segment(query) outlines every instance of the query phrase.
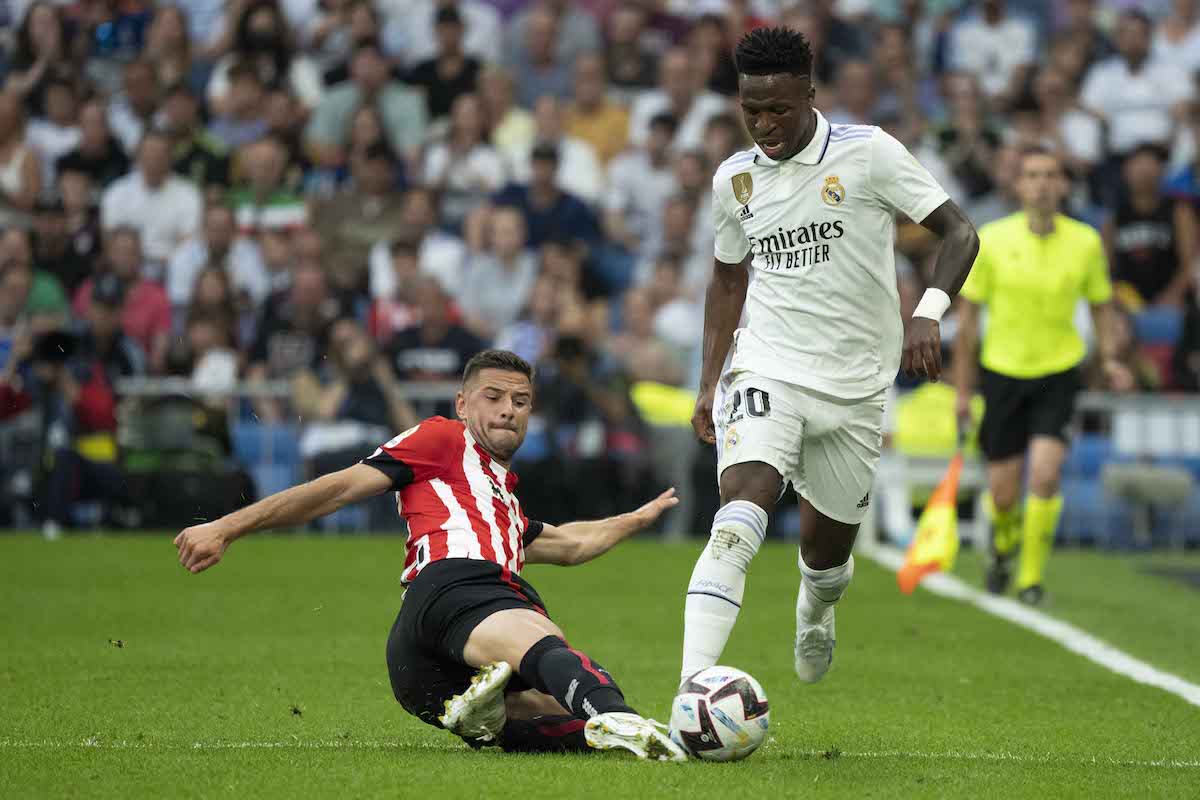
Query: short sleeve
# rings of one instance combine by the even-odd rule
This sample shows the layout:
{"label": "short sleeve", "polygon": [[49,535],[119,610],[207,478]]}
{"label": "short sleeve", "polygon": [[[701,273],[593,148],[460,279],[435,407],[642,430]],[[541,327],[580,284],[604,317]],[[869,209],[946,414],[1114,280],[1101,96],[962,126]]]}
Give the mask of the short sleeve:
{"label": "short sleeve", "polygon": [[991,296],[993,276],[991,267],[989,237],[981,234],[978,253],[965,282],[960,291],[960,295],[972,302],[978,304],[986,304]]}
{"label": "short sleeve", "polygon": [[949,199],[948,195],[927,170],[901,143],[885,131],[877,130],[871,140],[870,184],[873,191],[884,203],[919,223]]}
{"label": "short sleeve", "polygon": [[1112,297],[1112,290],[1107,261],[1100,235],[1093,234],[1090,238],[1089,246],[1087,250],[1083,295],[1091,305],[1098,305],[1108,302]]}
{"label": "short sleeve", "polygon": [[714,258],[727,264],[740,264],[750,250],[751,246],[741,225],[727,210],[722,200],[714,178],[714,184],[711,210],[714,235]]}
{"label": "short sleeve", "polygon": [[392,480],[393,488],[398,490],[409,484],[429,480],[441,474],[448,460],[455,451],[455,445],[462,442],[461,432],[454,423],[440,417],[434,417],[400,434],[381,446],[361,462],[382,471]]}

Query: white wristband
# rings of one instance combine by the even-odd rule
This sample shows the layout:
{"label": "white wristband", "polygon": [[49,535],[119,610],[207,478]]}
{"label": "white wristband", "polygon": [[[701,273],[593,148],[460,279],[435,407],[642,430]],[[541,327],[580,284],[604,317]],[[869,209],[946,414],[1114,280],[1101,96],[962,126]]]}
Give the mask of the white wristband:
{"label": "white wristband", "polygon": [[951,302],[949,295],[943,290],[931,287],[926,290],[913,313],[913,317],[923,317],[936,321],[940,321],[945,312],[949,309]]}

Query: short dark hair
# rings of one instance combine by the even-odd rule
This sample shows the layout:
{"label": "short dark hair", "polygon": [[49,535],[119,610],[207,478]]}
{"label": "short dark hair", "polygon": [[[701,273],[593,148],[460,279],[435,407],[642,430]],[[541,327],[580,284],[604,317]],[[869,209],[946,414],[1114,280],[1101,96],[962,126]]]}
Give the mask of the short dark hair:
{"label": "short dark hair", "polygon": [[476,374],[485,369],[496,369],[524,374],[532,384],[534,377],[534,368],[530,363],[511,351],[496,349],[487,349],[477,353],[469,359],[464,369],[462,382],[465,387]]}
{"label": "short dark hair", "polygon": [[805,36],[799,32],[786,27],[761,27],[753,30],[743,35],[735,48],[734,63],[739,74],[764,75],[786,73],[798,75],[811,75],[813,58],[812,50]]}
{"label": "short dark hair", "polygon": [[1054,159],[1058,166],[1060,174],[1066,175],[1066,167],[1062,155],[1058,152],[1040,144],[1035,144],[1024,148],[1019,152],[1018,168],[1023,169],[1026,159],[1037,156],[1042,156]]}

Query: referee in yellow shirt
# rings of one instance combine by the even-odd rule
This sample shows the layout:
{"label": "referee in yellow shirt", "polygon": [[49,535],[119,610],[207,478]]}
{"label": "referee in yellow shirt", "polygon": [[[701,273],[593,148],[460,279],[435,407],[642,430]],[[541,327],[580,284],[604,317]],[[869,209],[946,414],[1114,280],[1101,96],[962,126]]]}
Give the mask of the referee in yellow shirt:
{"label": "referee in yellow shirt", "polygon": [[[1096,229],[1058,213],[1070,186],[1060,159],[1045,149],[1030,149],[1022,155],[1015,187],[1023,210],[980,228],[980,251],[961,293],[960,329],[956,337],[954,363],[960,420],[969,418],[969,402],[977,383],[986,403],[979,438],[987,463],[992,523],[991,559],[986,578],[988,591],[1003,594],[1010,581],[1010,559],[1020,549],[1016,586],[1019,599],[1032,605],[1042,602],[1044,568],[1052,546],[1062,506],[1059,485],[1067,448],[1067,428],[1073,414],[1074,399],[1081,386],[1080,366],[1087,349],[1074,324],[1075,309],[1082,298],[1090,304],[1105,374],[1113,381],[1124,368],[1112,357],[1109,310],[1112,291],[1102,241]],[[977,359],[980,308],[987,308],[986,330]],[[1026,463],[1028,467],[1028,495],[1022,512],[1019,503]]]}

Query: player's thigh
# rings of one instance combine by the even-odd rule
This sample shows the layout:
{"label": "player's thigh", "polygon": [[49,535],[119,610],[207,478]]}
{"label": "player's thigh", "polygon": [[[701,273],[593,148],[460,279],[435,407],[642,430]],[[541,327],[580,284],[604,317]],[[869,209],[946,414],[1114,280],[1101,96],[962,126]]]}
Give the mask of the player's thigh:
{"label": "player's thigh", "polygon": [[1029,429],[1031,437],[1047,437],[1056,438],[1065,443],[1068,438],[1068,430],[1074,414],[1075,400],[1083,384],[1077,367],[1066,371],[1049,375],[1039,379],[1036,392],[1032,398]]}
{"label": "player's thigh", "polygon": [[531,647],[546,636],[563,637],[563,633],[552,620],[532,609],[526,608],[508,608],[491,614],[476,625],[467,638],[463,653],[463,660],[469,665],[476,667],[499,661],[507,662],[515,670],[519,669],[523,657]]}
{"label": "player's thigh", "polygon": [[[818,435],[807,435],[802,447],[800,469],[790,478],[798,493],[825,519],[856,529],[869,511],[870,497],[882,448],[882,422],[885,398],[882,392],[878,396],[851,403],[837,402],[814,398],[813,403],[820,405],[812,412],[829,422],[829,427]],[[821,529],[835,533],[849,529],[824,524]]]}
{"label": "player's thigh", "polygon": [[718,472],[722,503],[745,499],[767,510],[773,508],[783,490],[787,476],[795,471],[804,434],[804,419],[792,396],[794,391],[786,384],[743,371],[726,377],[722,385],[723,402],[715,414],[717,425]]}
{"label": "player's thigh", "polygon": [[406,711],[426,723],[441,728],[438,716],[444,712],[445,701],[467,689],[475,670],[438,654],[421,642],[416,632],[415,615],[402,609],[388,638],[386,656],[390,682],[396,699]]}
{"label": "player's thigh", "polygon": [[980,389],[985,402],[984,413],[979,432],[979,446],[989,462],[1008,460],[1024,453],[1028,446],[1031,435],[1032,411],[1032,400],[1037,388],[1036,382],[1006,376],[981,368],[980,373]]}
{"label": "player's thigh", "polygon": [[1029,452],[1029,488],[1032,493],[1041,497],[1050,497],[1058,492],[1063,467],[1067,454],[1067,444],[1063,439],[1053,436],[1035,435],[1032,440]]}

